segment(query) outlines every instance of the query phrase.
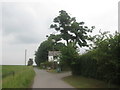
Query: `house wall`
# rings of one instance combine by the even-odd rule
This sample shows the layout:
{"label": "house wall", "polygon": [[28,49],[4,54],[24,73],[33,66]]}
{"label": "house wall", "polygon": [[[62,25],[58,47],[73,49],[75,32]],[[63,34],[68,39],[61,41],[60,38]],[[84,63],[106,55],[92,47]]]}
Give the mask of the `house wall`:
{"label": "house wall", "polygon": [[48,60],[49,62],[53,61],[57,62],[60,58],[59,57],[55,58],[52,56],[48,56]]}
{"label": "house wall", "polygon": [[48,60],[49,62],[53,61],[53,56],[48,56]]}

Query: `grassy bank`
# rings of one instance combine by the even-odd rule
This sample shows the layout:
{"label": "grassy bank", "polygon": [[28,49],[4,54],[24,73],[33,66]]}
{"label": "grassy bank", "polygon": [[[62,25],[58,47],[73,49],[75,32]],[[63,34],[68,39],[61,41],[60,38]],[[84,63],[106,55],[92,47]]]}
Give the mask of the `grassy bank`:
{"label": "grassy bank", "polygon": [[0,65],[0,90],[2,87],[2,65]]}
{"label": "grassy bank", "polygon": [[33,80],[35,73],[32,66],[28,66],[16,65],[3,65],[2,68],[2,88],[26,88],[30,87],[31,84]]}
{"label": "grassy bank", "polygon": [[106,88],[110,87],[109,88],[111,87],[112,88],[118,88],[119,87],[120,88],[119,86],[113,85],[112,85],[109,87],[110,86],[106,83],[102,81],[96,80],[97,79],[88,78],[80,76],[69,76],[62,79],[64,80],[64,81],[76,88]]}

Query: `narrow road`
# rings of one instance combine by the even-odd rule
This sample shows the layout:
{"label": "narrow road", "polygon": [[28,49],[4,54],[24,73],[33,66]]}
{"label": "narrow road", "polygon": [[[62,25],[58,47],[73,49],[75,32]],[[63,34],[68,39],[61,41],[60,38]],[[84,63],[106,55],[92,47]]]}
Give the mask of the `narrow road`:
{"label": "narrow road", "polygon": [[63,77],[71,75],[71,73],[70,72],[64,73],[60,73],[56,74],[50,73],[45,70],[42,70],[35,68],[34,69],[36,73],[36,77],[35,75],[34,81],[32,87],[33,88],[74,88],[60,79],[64,78]]}

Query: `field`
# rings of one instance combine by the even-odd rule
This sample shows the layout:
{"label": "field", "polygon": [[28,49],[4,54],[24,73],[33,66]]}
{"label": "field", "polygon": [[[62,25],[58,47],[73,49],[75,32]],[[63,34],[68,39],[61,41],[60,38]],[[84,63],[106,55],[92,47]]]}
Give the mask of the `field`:
{"label": "field", "polygon": [[16,65],[3,65],[2,68],[2,88],[29,88],[32,83],[35,73],[32,66],[28,66]]}
{"label": "field", "polygon": [[0,64],[0,90],[2,87],[2,66]]}
{"label": "field", "polygon": [[88,78],[81,76],[69,76],[62,79],[64,80],[64,81],[76,88],[120,88],[120,86],[112,85],[109,86],[108,84],[102,81],[90,78]]}

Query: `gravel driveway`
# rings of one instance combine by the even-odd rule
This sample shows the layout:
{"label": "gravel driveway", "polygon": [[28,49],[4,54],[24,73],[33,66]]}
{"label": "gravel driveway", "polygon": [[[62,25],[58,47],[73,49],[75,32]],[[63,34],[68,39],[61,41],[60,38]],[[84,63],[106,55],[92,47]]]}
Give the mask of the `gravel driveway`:
{"label": "gravel driveway", "polygon": [[70,72],[62,73],[58,73],[56,74],[47,72],[46,70],[42,70],[35,68],[34,69],[36,73],[36,77],[35,75],[34,81],[32,87],[33,88],[73,88],[73,87],[63,81],[62,82],[62,78],[68,76],[72,74]]}

